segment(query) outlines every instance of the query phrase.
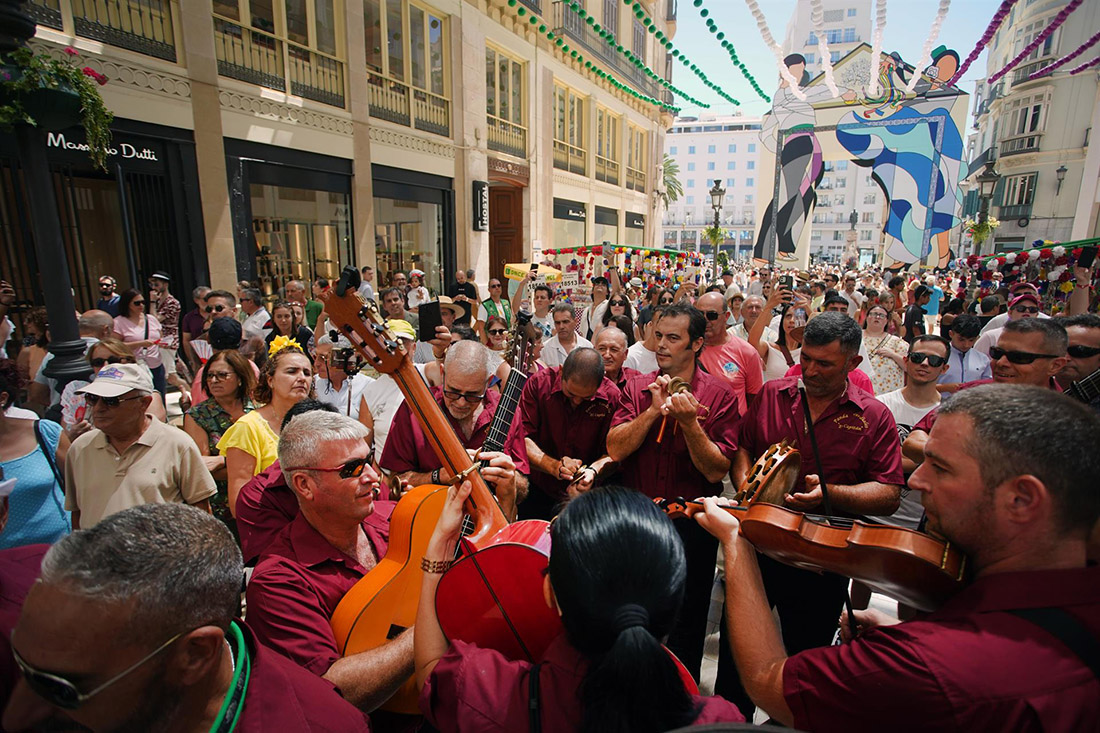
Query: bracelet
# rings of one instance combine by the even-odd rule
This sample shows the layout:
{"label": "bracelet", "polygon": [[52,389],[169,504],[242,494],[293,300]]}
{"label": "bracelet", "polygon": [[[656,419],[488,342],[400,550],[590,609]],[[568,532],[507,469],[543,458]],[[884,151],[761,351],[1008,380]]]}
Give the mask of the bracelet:
{"label": "bracelet", "polygon": [[449,560],[430,560],[426,557],[422,557],[420,567],[423,572],[431,574],[441,574],[446,572],[453,563]]}
{"label": "bracelet", "polygon": [[436,468],[438,469],[433,470],[431,474],[431,483],[435,484],[439,484],[441,480],[441,468]]}

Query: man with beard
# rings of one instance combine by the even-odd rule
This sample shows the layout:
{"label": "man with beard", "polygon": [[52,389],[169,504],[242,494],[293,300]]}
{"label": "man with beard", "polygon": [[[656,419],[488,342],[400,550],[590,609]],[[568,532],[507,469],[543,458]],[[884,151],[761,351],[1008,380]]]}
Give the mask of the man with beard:
{"label": "man with beard", "polygon": [[124,732],[233,730],[243,733],[274,731],[368,731],[366,717],[342,699],[333,686],[259,644],[247,624],[237,619],[244,576],[240,553],[227,527],[209,514],[178,504],[150,504],[115,513],[95,526],[61,539],[43,558],[39,580],[29,591],[10,643],[22,676],[4,712],[4,730],[74,730]]}
{"label": "man with beard", "polygon": [[[710,498],[700,520],[723,544],[730,637],[740,676],[753,701],[777,722],[801,730],[1080,731],[1100,728],[1100,697],[1097,693],[1096,639],[1100,637],[1100,568],[1086,566],[1086,541],[1100,514],[1100,496],[1095,483],[1100,467],[1100,419],[1086,406],[1034,386],[987,385],[959,392],[942,409],[927,446],[928,460],[911,476],[910,487],[921,493],[930,529],[966,555],[971,581],[936,611],[901,625],[877,611],[857,612],[858,636],[844,644],[798,652],[785,648],[771,617],[753,546],[740,533],[737,519]],[[847,619],[841,618],[841,635],[848,636]]]}

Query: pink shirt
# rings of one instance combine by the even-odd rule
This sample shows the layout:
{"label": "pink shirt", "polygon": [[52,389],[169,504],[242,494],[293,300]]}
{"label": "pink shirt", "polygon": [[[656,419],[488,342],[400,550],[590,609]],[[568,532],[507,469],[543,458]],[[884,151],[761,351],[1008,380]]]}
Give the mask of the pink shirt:
{"label": "pink shirt", "polygon": [[[129,343],[146,340],[158,340],[161,336],[161,324],[155,317],[145,314],[145,324],[136,324],[124,316],[119,316],[114,319],[113,329],[123,342]],[[159,367],[162,363],[159,346],[154,345],[137,351],[135,356],[152,369]],[[148,327],[148,335],[146,335],[146,323]]]}
{"label": "pink shirt", "polygon": [[722,346],[704,346],[699,361],[709,374],[723,378],[730,384],[736,397],[739,415],[744,415],[747,409],[748,397],[760,391],[763,383],[762,366],[759,352],[745,340],[731,334],[727,334],[729,340]]}

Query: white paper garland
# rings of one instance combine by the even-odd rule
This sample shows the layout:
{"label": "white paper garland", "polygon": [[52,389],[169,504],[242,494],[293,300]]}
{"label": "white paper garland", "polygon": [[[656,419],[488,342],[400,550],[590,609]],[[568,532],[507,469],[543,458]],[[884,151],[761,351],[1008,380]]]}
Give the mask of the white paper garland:
{"label": "white paper garland", "polygon": [[887,0],[876,0],[876,14],[871,55],[871,66],[869,76],[869,82],[867,86],[867,95],[874,98],[879,92],[878,79],[881,62],[881,53],[883,34],[886,23]]}
{"label": "white paper garland", "polygon": [[818,41],[818,50],[821,57],[822,68],[826,85],[835,98],[841,95],[835,82],[830,52],[829,51],[824,23],[824,11],[822,5],[822,0],[811,0],[811,18]]}
{"label": "white paper garland", "polygon": [[[924,70],[931,60],[931,50],[939,35],[943,23],[950,7],[950,0],[940,0],[936,16],[932,24],[929,35],[925,42],[918,62],[905,89],[906,94],[912,93]],[[949,80],[940,80],[945,84]]]}
{"label": "white paper garland", "polygon": [[768,27],[766,20],[756,0],[746,0],[747,5],[757,24],[762,38],[772,51],[776,58],[780,76],[787,82],[792,93],[795,97],[802,101],[806,101],[806,96],[800,87],[800,80],[796,80],[784,62],[784,55],[782,47],[777,44]]}

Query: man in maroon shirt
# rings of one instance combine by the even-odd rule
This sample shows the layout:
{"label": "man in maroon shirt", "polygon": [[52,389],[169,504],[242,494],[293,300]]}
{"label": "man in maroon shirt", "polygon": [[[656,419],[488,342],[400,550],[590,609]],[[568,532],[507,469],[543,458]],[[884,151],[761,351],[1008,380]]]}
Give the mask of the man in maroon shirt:
{"label": "man in maroon shirt", "polygon": [[927,459],[910,478],[909,487],[922,493],[930,528],[966,554],[972,581],[935,612],[899,625],[878,612],[857,612],[861,634],[839,647],[819,648],[788,656],[771,621],[752,545],[739,535],[737,521],[712,503],[698,520],[721,539],[725,552],[730,638],[741,676],[752,698],[777,721],[803,730],[1080,731],[1100,728],[1100,681],[1086,661],[1089,647],[1100,635],[1100,568],[1086,566],[1086,538],[1100,515],[1095,479],[1100,471],[1100,419],[1083,404],[1033,386],[986,385],[960,392],[942,407],[927,446]]}
{"label": "man in maroon shirt", "polygon": [[329,623],[339,601],[385,554],[388,545],[390,502],[381,507],[375,498],[380,478],[373,468],[367,428],[349,417],[315,410],[293,418],[280,434],[279,457],[282,470],[299,502],[300,512],[261,555],[247,590],[248,621],[261,641],[334,685],[348,701],[368,712],[380,706],[412,672],[412,632],[408,629],[381,647],[343,658]]}
{"label": "man in maroon shirt", "polygon": [[340,698],[333,686],[261,645],[244,622],[237,620],[243,572],[240,554],[228,529],[209,514],[182,504],[149,504],[116,513],[89,529],[76,532],[54,545],[43,559],[40,580],[31,587],[10,642],[23,677],[13,692],[0,726],[6,730],[80,730],[189,731],[223,730],[214,726],[222,709],[240,709],[234,730],[243,733],[278,731],[369,731],[365,715]]}
{"label": "man in maroon shirt", "polygon": [[615,326],[610,326],[602,329],[595,337],[593,346],[600,354],[604,362],[605,376],[615,384],[621,391],[630,379],[641,374],[637,370],[623,366],[628,355],[628,342],[626,334]]}
{"label": "man in maroon shirt", "polygon": [[[442,386],[431,389],[437,403],[467,450],[476,452],[485,442],[501,394],[488,387],[493,374],[489,351],[477,341],[462,340],[447,348]],[[402,482],[414,487],[429,484],[446,484],[452,477],[451,472],[443,467],[406,400],[398,409],[394,416],[379,464],[382,469],[398,476]],[[522,439],[513,422],[502,450],[477,453],[484,466],[492,466],[493,470],[481,473],[493,490],[504,514],[511,520],[516,517],[516,506],[527,493],[527,481],[523,474],[529,472]]]}
{"label": "man in maroon shirt", "polygon": [[613,463],[606,453],[606,437],[620,396],[619,389],[605,376],[604,362],[597,350],[582,347],[574,350],[561,366],[541,371],[528,380],[521,396],[519,418],[527,456],[531,471],[529,479],[532,489],[519,508],[520,518],[551,520],[567,500],[592,488],[596,480]]}
{"label": "man in maroon shirt", "polygon": [[[703,372],[697,361],[704,342],[705,316],[689,304],[681,302],[665,307],[654,323],[659,371],[630,380],[624,389],[607,438],[608,456],[621,464],[624,485],[654,497],[695,497],[721,494],[722,482],[737,451],[736,435],[739,418],[735,396],[726,381]],[[688,518],[674,521],[684,543],[688,569],[684,600],[679,620],[667,644],[698,680],[718,544]],[[668,385],[677,376],[689,386],[689,392],[672,394]]]}

